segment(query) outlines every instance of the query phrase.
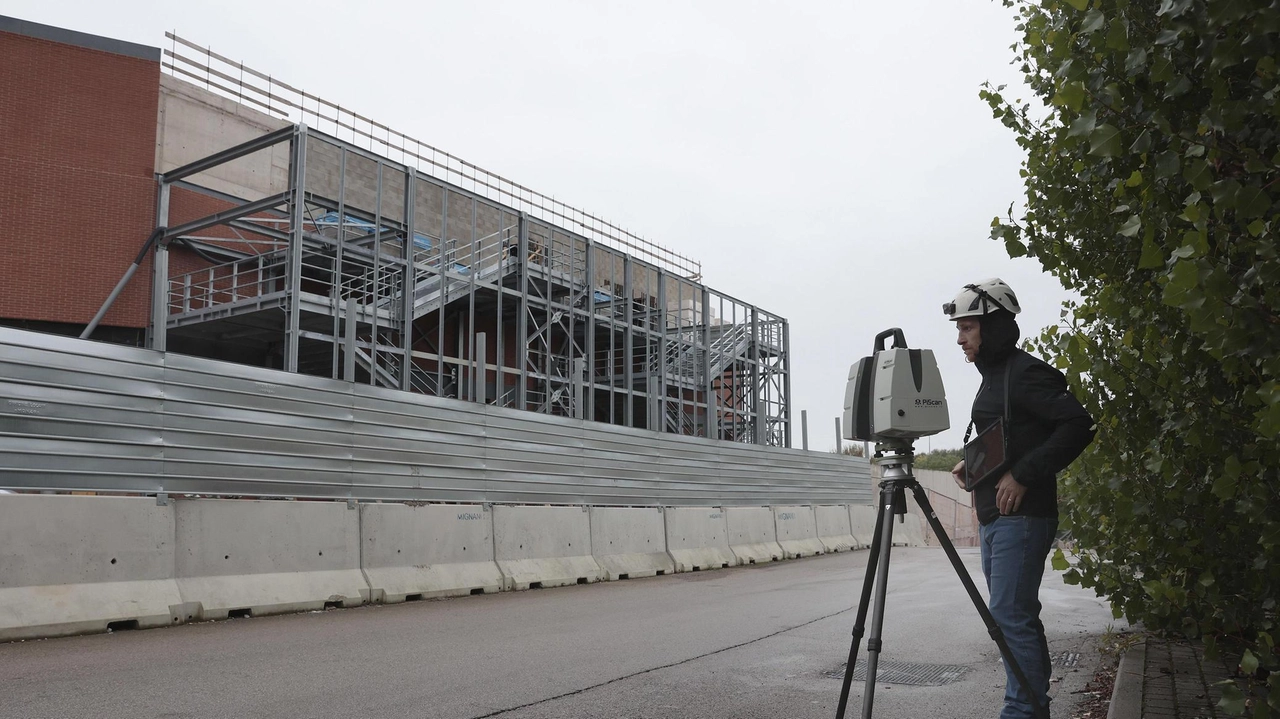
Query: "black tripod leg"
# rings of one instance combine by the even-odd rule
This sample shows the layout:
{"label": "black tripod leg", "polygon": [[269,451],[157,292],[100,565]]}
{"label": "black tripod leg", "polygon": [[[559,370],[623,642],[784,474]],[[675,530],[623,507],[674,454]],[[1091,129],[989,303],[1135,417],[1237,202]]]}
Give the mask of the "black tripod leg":
{"label": "black tripod leg", "polygon": [[1001,629],[995,621],[939,520],[930,503],[924,490],[918,482],[913,481],[911,485],[914,496],[947,554],[953,566],[994,641],[998,646],[1004,659],[1008,664],[1031,701],[1034,714],[1041,719],[1050,719],[1047,710],[1041,706],[1023,670],[1012,655]]}
{"label": "black tripod leg", "polygon": [[863,697],[863,719],[871,719],[879,654],[882,646],[881,639],[892,540],[894,511],[897,501],[906,501],[899,494],[902,490],[897,482],[889,481],[882,483],[882,507],[881,516],[883,523],[880,538],[880,557],[878,561],[875,598],[872,613],[871,630],[867,643],[866,678]]}
{"label": "black tripod leg", "polygon": [[[858,649],[865,630],[865,621],[870,602],[880,552],[882,523],[886,520],[884,510],[878,512],[868,558],[866,571],[853,632],[853,638],[851,644],[835,719],[844,719],[853,676]],[[882,491],[881,508],[886,503]]]}

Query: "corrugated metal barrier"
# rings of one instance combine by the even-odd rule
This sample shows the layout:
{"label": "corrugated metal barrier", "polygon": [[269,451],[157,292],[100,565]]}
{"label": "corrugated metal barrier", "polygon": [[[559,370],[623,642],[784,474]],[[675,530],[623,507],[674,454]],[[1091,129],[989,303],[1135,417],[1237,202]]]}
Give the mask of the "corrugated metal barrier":
{"label": "corrugated metal barrier", "polygon": [[0,488],[108,491],[239,496],[558,504],[699,506],[806,504],[871,504],[873,490],[867,461],[828,453],[707,440],[507,409],[187,356],[0,327]]}

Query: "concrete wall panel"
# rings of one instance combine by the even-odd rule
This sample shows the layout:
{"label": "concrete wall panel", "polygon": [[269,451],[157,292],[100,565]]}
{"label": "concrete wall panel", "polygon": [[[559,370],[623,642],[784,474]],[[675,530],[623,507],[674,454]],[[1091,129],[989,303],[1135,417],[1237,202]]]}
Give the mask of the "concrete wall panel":
{"label": "concrete wall panel", "polygon": [[[158,172],[166,172],[290,125],[288,121],[256,110],[169,75],[159,77],[159,111],[156,132],[155,165]],[[254,200],[284,191],[288,187],[289,143],[281,143],[273,147],[213,168],[188,179],[197,184],[247,200]]]}

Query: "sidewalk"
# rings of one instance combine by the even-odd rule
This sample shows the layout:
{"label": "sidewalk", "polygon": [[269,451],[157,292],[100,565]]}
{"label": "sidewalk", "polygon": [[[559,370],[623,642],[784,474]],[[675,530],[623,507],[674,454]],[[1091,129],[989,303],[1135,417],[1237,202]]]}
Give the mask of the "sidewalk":
{"label": "sidewalk", "polygon": [[1216,660],[1205,659],[1203,644],[1186,641],[1148,636],[1145,641],[1128,650],[1121,659],[1115,680],[1108,719],[1225,719],[1229,715],[1216,705],[1223,692],[1213,684],[1233,676],[1234,653],[1224,650]]}

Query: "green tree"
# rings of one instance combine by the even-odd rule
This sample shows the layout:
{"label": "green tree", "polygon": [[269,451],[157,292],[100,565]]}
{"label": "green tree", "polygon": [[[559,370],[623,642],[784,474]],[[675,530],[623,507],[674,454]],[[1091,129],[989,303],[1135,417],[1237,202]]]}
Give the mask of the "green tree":
{"label": "green tree", "polygon": [[963,457],[963,449],[939,449],[917,454],[915,458],[914,466],[919,469],[937,470],[950,472]]}
{"label": "green tree", "polygon": [[986,87],[981,94],[1024,149],[1025,210],[994,221],[992,233],[1013,257],[1029,255],[1083,298],[1065,308],[1063,326],[1047,328],[1034,345],[1066,372],[1099,424],[1098,439],[1062,482],[1067,523],[1084,551],[1067,577],[1108,596],[1118,616],[1204,638],[1212,650],[1222,637],[1244,640],[1240,666],[1269,685],[1250,698],[1235,694],[1226,706],[1264,718],[1280,710],[1280,679],[1274,643],[1280,568],[1280,258],[1276,241],[1280,225],[1280,87],[1276,57],[1280,44],[1280,4],[1269,0],[1004,0],[1018,17],[1015,61],[1041,105],[1006,100],[1003,88]]}

